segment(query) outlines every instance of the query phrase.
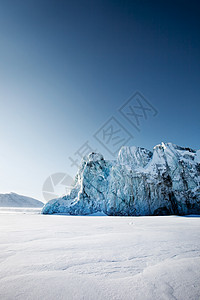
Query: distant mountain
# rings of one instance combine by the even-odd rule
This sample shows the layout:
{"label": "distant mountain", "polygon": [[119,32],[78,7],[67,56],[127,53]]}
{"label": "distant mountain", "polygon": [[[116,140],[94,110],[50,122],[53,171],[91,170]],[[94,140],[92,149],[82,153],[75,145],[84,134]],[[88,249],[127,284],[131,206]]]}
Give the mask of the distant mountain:
{"label": "distant mountain", "polygon": [[5,194],[0,194],[0,207],[37,207],[43,207],[44,203],[38,200],[28,197],[16,194],[17,193],[9,193]]}
{"label": "distant mountain", "polygon": [[122,147],[116,161],[106,161],[101,154],[92,153],[83,159],[75,180],[75,184],[70,194],[58,199],[52,200],[45,204],[42,211],[44,214],[61,213],[66,213],[74,215],[85,215],[98,212],[102,212],[108,215],[163,215],[176,214],[180,215],[191,214],[200,214],[200,150],[196,151],[187,147],[181,147],[171,143],[163,143],[154,147],[153,152],[140,147]]}

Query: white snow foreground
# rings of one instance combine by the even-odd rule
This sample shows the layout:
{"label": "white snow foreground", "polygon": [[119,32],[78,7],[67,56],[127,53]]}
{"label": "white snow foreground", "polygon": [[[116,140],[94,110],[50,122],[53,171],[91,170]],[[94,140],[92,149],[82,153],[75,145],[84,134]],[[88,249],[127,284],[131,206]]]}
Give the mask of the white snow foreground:
{"label": "white snow foreground", "polygon": [[7,193],[5,194],[0,194],[0,207],[35,207],[43,207],[44,203],[38,200],[34,199],[30,197],[19,195],[15,193]]}
{"label": "white snow foreground", "polygon": [[200,217],[181,217],[169,216],[147,217],[102,217],[45,215],[16,214],[0,214],[0,299],[5,300],[79,300],[83,299],[88,300],[161,300],[165,299],[190,300],[200,300]]}
{"label": "white snow foreground", "polygon": [[165,215],[176,214],[180,215],[191,214],[200,214],[200,152],[189,148],[184,148],[171,143],[163,143],[154,147],[153,152],[140,147],[122,147],[119,153],[117,160],[113,162],[105,161],[101,154],[93,153],[83,158],[82,162],[77,174],[74,187],[69,195],[49,201],[44,207],[42,211],[44,214],[63,213],[74,215],[87,215],[93,213],[102,212],[108,215]]}

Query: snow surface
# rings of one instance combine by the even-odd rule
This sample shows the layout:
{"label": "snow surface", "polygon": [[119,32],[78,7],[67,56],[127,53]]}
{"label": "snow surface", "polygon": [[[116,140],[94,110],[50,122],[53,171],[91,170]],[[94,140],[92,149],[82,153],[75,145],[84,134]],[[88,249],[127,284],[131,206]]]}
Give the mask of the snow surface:
{"label": "snow surface", "polygon": [[5,194],[0,194],[0,207],[43,207],[44,203],[38,200],[25,196],[19,195],[15,193],[7,193]]}
{"label": "snow surface", "polygon": [[43,215],[29,210],[16,213],[14,209],[10,209],[11,213],[5,213],[5,209],[0,209],[0,299],[6,300],[17,299],[27,300],[82,299],[89,300],[124,299],[150,300],[165,299],[200,299],[200,216],[192,217],[162,216],[152,217],[126,217]]}

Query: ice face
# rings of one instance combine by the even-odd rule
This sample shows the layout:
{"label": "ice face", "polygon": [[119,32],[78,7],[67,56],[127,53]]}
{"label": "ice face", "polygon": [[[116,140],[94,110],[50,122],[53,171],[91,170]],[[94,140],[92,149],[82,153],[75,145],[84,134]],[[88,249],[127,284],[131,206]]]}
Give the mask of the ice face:
{"label": "ice face", "polygon": [[133,147],[123,146],[120,150],[118,156],[118,163],[122,165],[127,165],[134,169],[138,167],[145,167],[148,163],[150,160],[152,156],[152,152],[146,149],[138,147],[132,146]]}
{"label": "ice face", "polygon": [[183,214],[200,213],[200,151],[195,151],[189,148],[184,148],[171,143],[162,143],[154,147],[153,152],[140,147],[122,147],[116,161],[112,162],[104,160],[103,155],[96,153],[92,153],[82,159],[81,165],[76,176],[75,185],[70,194],[62,198],[52,200],[45,205],[43,209],[43,214],[62,213],[86,215],[98,212],[102,212],[108,215],[150,215]]}

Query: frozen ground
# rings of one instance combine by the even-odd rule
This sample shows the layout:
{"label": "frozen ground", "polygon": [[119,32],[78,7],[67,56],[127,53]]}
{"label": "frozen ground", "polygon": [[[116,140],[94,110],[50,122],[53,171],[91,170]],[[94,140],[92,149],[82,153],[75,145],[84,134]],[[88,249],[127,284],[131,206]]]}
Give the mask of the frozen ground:
{"label": "frozen ground", "polygon": [[72,299],[96,300],[101,299],[135,299],[139,300],[176,299],[200,299],[200,217],[177,217],[173,216],[161,217],[115,217],[93,216],[88,217],[52,215],[40,215],[38,210],[1,210],[0,209],[0,299],[4,300],[9,299],[37,300]]}

